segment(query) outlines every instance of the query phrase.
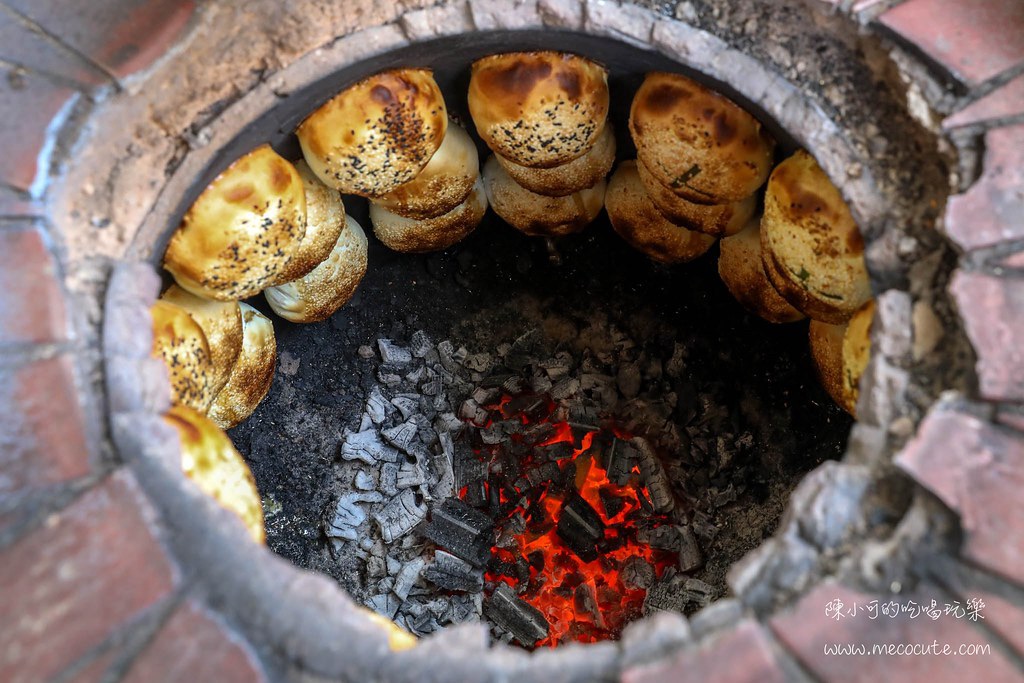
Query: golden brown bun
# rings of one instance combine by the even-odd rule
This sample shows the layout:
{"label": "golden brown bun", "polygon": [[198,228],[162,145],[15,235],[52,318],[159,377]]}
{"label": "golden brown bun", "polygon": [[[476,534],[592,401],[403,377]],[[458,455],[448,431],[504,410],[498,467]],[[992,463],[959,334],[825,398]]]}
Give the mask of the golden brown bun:
{"label": "golden brown bun", "polygon": [[243,322],[243,343],[242,350],[225,386],[216,396],[207,414],[220,427],[227,430],[245,419],[253,412],[269,391],[272,382],[276,359],[276,344],[273,326],[268,318],[248,304],[240,303]]}
{"label": "golden brown bun", "polygon": [[799,151],[779,165],[771,175],[766,193],[761,233],[765,269],[772,283],[783,297],[811,318],[832,323],[844,322],[871,297],[870,283],[863,256],[864,244],[860,233],[839,192],[808,153]]}
{"label": "golden brown bun", "polygon": [[634,161],[626,161],[619,165],[609,182],[606,197],[606,208],[613,228],[628,243],[654,260],[665,263],[680,263],[692,260],[707,252],[715,241],[713,237],[672,224],[653,205],[641,181]]}
{"label": "golden brown bun", "polygon": [[474,62],[469,86],[468,105],[478,133],[491,150],[516,164],[538,168],[547,168],[566,163],[583,155],[594,145],[605,123],[609,102],[606,69],[585,58],[566,53],[543,51],[501,54],[485,57]]}
{"label": "golden brown bun", "polygon": [[633,99],[629,124],[639,159],[659,182],[680,196],[693,202],[708,204],[729,204],[749,197],[763,184],[771,169],[774,142],[756,119],[727,98],[679,74],[653,72],[648,74]]}
{"label": "golden brown bun", "polygon": [[303,182],[306,205],[306,227],[305,234],[286,265],[280,271],[272,284],[281,284],[301,277],[310,271],[328,257],[344,226],[345,209],[341,196],[337,191],[323,184],[312,171],[303,159],[294,164]]}
{"label": "golden brown bun", "polygon": [[567,163],[549,168],[533,168],[516,164],[499,155],[495,155],[499,163],[517,184],[535,193],[550,196],[565,196],[593,186],[608,175],[614,163],[616,148],[614,133],[611,125],[606,123],[594,146],[583,155]]}
{"label": "golden brown bun", "polygon": [[208,374],[208,393],[210,397],[216,396],[226,384],[231,371],[241,351],[243,338],[241,310],[237,302],[222,302],[195,296],[176,285],[173,285],[164,292],[161,299],[183,308],[201,328],[207,340],[213,367]]}
{"label": "golden brown bun", "polygon": [[225,301],[243,299],[256,294],[271,283],[286,265],[305,234],[306,208],[302,181],[295,168],[265,144],[235,161],[207,187],[188,211],[169,243],[164,258],[164,265],[181,287],[199,296]]}
{"label": "golden brown bun", "polygon": [[668,188],[660,184],[647,170],[641,162],[637,160],[637,170],[651,200],[659,211],[672,223],[717,237],[733,235],[742,230],[756,210],[757,204],[757,193],[753,194],[745,199],[729,204],[697,204],[677,196]]}
{"label": "golden brown bun", "polygon": [[328,318],[351,298],[366,271],[368,242],[360,225],[351,216],[346,216],[346,225],[328,258],[304,277],[292,282],[265,290],[264,294],[275,313],[287,320],[298,323],[316,322]]}
{"label": "golden brown bun", "polygon": [[759,218],[748,221],[747,227],[738,233],[721,240],[718,266],[719,274],[729,291],[746,310],[772,323],[786,323],[804,319],[804,314],[794,308],[773,288],[762,266]]}
{"label": "golden brown bun", "polygon": [[419,220],[402,217],[371,201],[369,213],[375,235],[387,246],[396,251],[410,253],[419,253],[446,249],[464,238],[478,226],[486,211],[488,204],[482,181],[478,179],[463,202],[441,216]]}
{"label": "golden brown bun", "polygon": [[441,144],[447,127],[448,117],[443,97],[429,69],[410,68],[382,72],[354,84],[323,105],[300,124],[296,132],[305,158],[311,168],[324,183],[344,193],[372,197],[381,196],[410,181],[421,172]]}
{"label": "golden brown bun", "polygon": [[809,327],[809,339],[811,354],[820,382],[832,399],[854,417],[856,404],[848,401],[843,388],[843,339],[846,329],[845,323],[837,325],[811,320]]}
{"label": "golden brown bun", "polygon": [[261,500],[251,471],[226,434],[208,418],[193,410],[182,406],[174,406],[164,416],[165,421],[177,429],[182,451],[182,470],[203,492],[213,498],[224,508],[238,515],[255,541],[261,544],[265,543],[264,519]]}
{"label": "golden brown bun", "polygon": [[874,299],[865,303],[850,319],[847,325],[842,344],[843,368],[843,387],[844,405],[851,414],[855,414],[856,407],[859,397],[859,383],[870,358],[871,348],[871,342],[870,338],[875,307]]}
{"label": "golden brown bun", "polygon": [[483,166],[483,182],[489,204],[500,218],[513,227],[528,235],[557,237],[581,231],[601,212],[607,183],[602,179],[594,186],[565,197],[550,197],[531,192],[515,183],[492,155]]}
{"label": "golden brown bun", "polygon": [[186,405],[205,413],[213,396],[210,390],[210,378],[215,373],[207,339],[201,327],[184,308],[167,301],[157,300],[150,309],[153,325],[153,343],[152,352],[154,357],[162,358],[168,369],[172,393],[172,403]]}
{"label": "golden brown bun", "polygon": [[477,149],[468,132],[454,121],[449,121],[444,140],[427,165],[413,180],[374,200],[376,204],[399,216],[415,219],[431,218],[448,213],[465,201],[479,177],[479,159]]}

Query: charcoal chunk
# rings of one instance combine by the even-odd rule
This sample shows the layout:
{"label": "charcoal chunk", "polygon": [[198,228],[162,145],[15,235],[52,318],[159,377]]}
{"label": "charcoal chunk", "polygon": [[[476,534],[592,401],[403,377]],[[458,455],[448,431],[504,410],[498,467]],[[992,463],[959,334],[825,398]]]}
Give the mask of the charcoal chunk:
{"label": "charcoal chunk", "polygon": [[597,543],[604,538],[605,527],[597,511],[584,499],[578,494],[574,494],[567,499],[563,505],[556,531],[557,534],[576,555],[586,562],[590,562],[598,558]]}
{"label": "charcoal chunk", "polygon": [[441,549],[435,552],[435,562],[427,567],[423,574],[426,579],[437,586],[447,590],[469,592],[481,591],[483,587],[483,571],[475,568],[467,562]]}
{"label": "charcoal chunk", "polygon": [[524,646],[531,646],[549,635],[549,624],[541,612],[518,597],[506,583],[499,583],[493,594],[485,601],[484,612],[488,619],[512,635],[512,637]]}
{"label": "charcoal chunk", "polygon": [[427,538],[456,556],[477,567],[485,566],[495,539],[494,523],[487,515],[467,505],[459,499],[449,498],[433,509],[424,533]]}

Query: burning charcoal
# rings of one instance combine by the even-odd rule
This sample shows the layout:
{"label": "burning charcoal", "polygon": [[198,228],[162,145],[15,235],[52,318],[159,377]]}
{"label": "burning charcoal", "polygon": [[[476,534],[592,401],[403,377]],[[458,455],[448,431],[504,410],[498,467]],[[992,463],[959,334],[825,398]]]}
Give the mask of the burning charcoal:
{"label": "burning charcoal", "polygon": [[561,352],[554,357],[538,363],[538,367],[544,370],[548,378],[552,380],[557,380],[563,377],[571,370],[572,362],[571,356],[565,352]]}
{"label": "burning charcoal", "polygon": [[413,333],[410,340],[411,348],[411,354],[417,358],[424,358],[429,351],[433,350],[434,346],[428,336],[424,331],[420,330]]}
{"label": "burning charcoal", "polygon": [[627,398],[633,398],[638,395],[641,387],[641,379],[639,365],[634,362],[620,364],[616,379],[618,388],[622,395]]}
{"label": "burning charcoal", "polygon": [[620,486],[627,484],[632,473],[632,469],[637,459],[637,451],[630,443],[613,436],[608,446],[604,451],[604,465],[610,481]]}
{"label": "burning charcoal", "polygon": [[432,510],[431,518],[424,531],[424,536],[455,555],[477,567],[484,567],[490,555],[490,549],[494,542],[494,526],[492,520],[484,514],[455,498],[449,498]]}
{"label": "burning charcoal", "polygon": [[569,441],[559,441],[537,449],[537,454],[552,462],[557,462],[571,457],[575,449],[573,443]]}
{"label": "burning charcoal", "polygon": [[403,423],[382,431],[381,434],[386,441],[397,448],[407,452],[416,436],[418,430],[416,424],[411,419]]}
{"label": "burning charcoal", "polygon": [[389,619],[393,620],[401,604],[400,600],[392,594],[388,593],[385,593],[373,596],[366,603],[369,608],[381,615]]}
{"label": "burning charcoal", "polygon": [[695,534],[706,542],[712,541],[718,535],[718,528],[708,514],[699,509],[694,511],[692,523],[692,528]]}
{"label": "burning charcoal", "polygon": [[524,431],[523,435],[525,444],[534,445],[547,440],[554,436],[556,432],[555,426],[549,422],[541,422],[531,425]]}
{"label": "burning charcoal", "polygon": [[514,639],[525,646],[531,646],[548,635],[549,625],[541,612],[515,595],[508,585],[502,582],[498,584],[494,592],[484,605],[484,612],[489,620],[512,635]]}
{"label": "burning charcoal", "polygon": [[378,461],[391,462],[396,462],[399,456],[398,451],[382,442],[378,433],[373,429],[359,432],[353,432],[347,431],[341,446],[341,457],[346,460],[359,460],[369,465],[376,465]]}
{"label": "burning charcoal", "polygon": [[379,425],[383,422],[387,415],[388,411],[388,403],[377,387],[373,387],[366,401],[365,411],[375,425]]}
{"label": "burning charcoal", "polygon": [[627,499],[612,491],[610,487],[606,485],[600,488],[598,492],[606,517],[610,520],[620,513],[625,507]]}
{"label": "burning charcoal", "polygon": [[581,612],[590,615],[595,625],[600,628],[606,627],[603,617],[598,605],[597,596],[594,587],[588,583],[585,582],[578,585],[574,592],[574,606],[577,612]]}
{"label": "burning charcoal", "polygon": [[466,486],[466,493],[463,501],[469,506],[473,508],[483,508],[487,502],[487,495],[486,476],[482,476],[469,482]]}
{"label": "burning charcoal", "polygon": [[400,365],[411,362],[412,358],[412,352],[407,348],[395,345],[393,341],[388,339],[379,339],[378,346],[383,363]]}
{"label": "burning charcoal", "polygon": [[383,501],[381,494],[376,492],[367,492],[365,493],[352,493],[346,494],[340,498],[336,506],[334,515],[327,531],[328,536],[334,538],[340,538],[354,541],[358,539],[357,528],[366,520],[366,514],[359,502],[374,503]]}
{"label": "burning charcoal", "polygon": [[426,483],[426,478],[422,468],[419,462],[410,462],[404,459],[398,470],[395,484],[398,489],[408,489],[420,486]]}
{"label": "burning charcoal", "polygon": [[676,552],[681,548],[681,534],[678,527],[671,525],[664,525],[653,528],[640,530],[637,535],[637,540],[654,548]]}
{"label": "burning charcoal", "polygon": [[420,386],[420,390],[424,395],[437,397],[442,394],[444,387],[442,380],[437,378],[435,378],[425,382]]}
{"label": "burning charcoal", "polygon": [[377,486],[373,476],[365,471],[360,470],[356,472],[354,483],[356,488],[363,491],[373,491]]}
{"label": "burning charcoal", "polygon": [[586,562],[590,562],[597,559],[598,554],[596,545],[604,536],[605,527],[600,517],[590,504],[578,494],[573,494],[563,505],[557,527],[557,534],[576,555]]}
{"label": "burning charcoal", "polygon": [[464,401],[460,408],[459,415],[462,419],[467,420],[478,427],[482,427],[488,422],[490,418],[487,410],[480,406],[477,402],[470,398]]}
{"label": "burning charcoal", "polygon": [[399,410],[404,420],[408,420],[413,415],[418,413],[420,409],[419,395],[401,394],[391,400],[391,404]]}
{"label": "burning charcoal", "polygon": [[460,363],[453,357],[456,353],[453,345],[450,340],[446,340],[437,345],[437,350],[439,357],[439,362],[443,368],[453,375],[456,375],[460,369]]}
{"label": "burning charcoal", "polygon": [[420,496],[411,489],[406,489],[392,499],[380,510],[372,515],[380,529],[382,537],[386,543],[390,543],[406,534],[410,531],[426,517],[427,509]]}
{"label": "burning charcoal", "polygon": [[436,550],[434,563],[427,567],[424,573],[426,579],[440,588],[447,590],[468,592],[481,591],[483,587],[483,572],[461,559],[442,550]]}
{"label": "burning charcoal", "polygon": [[530,468],[527,474],[527,478],[531,486],[535,486],[552,481],[559,477],[560,473],[560,469],[557,463],[553,462],[548,462],[536,467]]}
{"label": "burning charcoal", "polygon": [[680,532],[679,565],[680,570],[684,572],[692,571],[700,566],[703,561],[701,550],[695,535],[689,526],[678,527]]}
{"label": "burning charcoal", "polygon": [[674,500],[671,490],[669,480],[659,459],[646,439],[639,437],[635,437],[630,441],[637,449],[639,453],[639,468],[645,484],[651,496],[651,501],[656,512],[667,512],[674,507]]}
{"label": "burning charcoal", "polygon": [[536,355],[536,351],[540,345],[542,337],[540,330],[536,328],[532,328],[514,341],[505,357],[505,364],[514,371],[520,371],[528,365]]}
{"label": "burning charcoal", "polygon": [[622,581],[628,587],[643,589],[647,589],[651,586],[655,579],[655,572],[653,567],[641,557],[634,556],[627,559],[623,565],[622,570]]}
{"label": "burning charcoal", "polygon": [[549,391],[553,388],[554,384],[550,379],[542,375],[538,375],[530,378],[529,383],[530,390],[535,393],[544,393]]}
{"label": "burning charcoal", "polygon": [[395,578],[395,583],[392,590],[399,599],[403,601],[408,597],[410,591],[420,575],[426,563],[423,558],[416,558],[403,565]]}
{"label": "burning charcoal", "polygon": [[673,353],[670,359],[665,365],[665,370],[669,377],[676,379],[681,377],[686,368],[685,360],[687,353],[686,349],[677,341],[674,345]]}
{"label": "burning charcoal", "polygon": [[480,430],[479,434],[481,439],[484,444],[491,445],[498,444],[505,440],[505,434],[501,423],[494,423],[488,428]]}

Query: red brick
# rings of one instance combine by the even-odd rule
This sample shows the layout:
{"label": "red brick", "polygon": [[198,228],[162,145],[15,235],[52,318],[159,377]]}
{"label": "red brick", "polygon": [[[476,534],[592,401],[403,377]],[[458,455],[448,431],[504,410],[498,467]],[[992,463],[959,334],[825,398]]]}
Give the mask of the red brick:
{"label": "red brick", "polygon": [[976,368],[980,395],[988,400],[1024,401],[1024,306],[1024,280],[998,277],[980,273],[967,273],[960,271],[954,277],[949,288],[956,302],[968,336],[977,354]]}
{"label": "red brick", "polygon": [[[0,10],[0,15],[7,21],[0,21],[0,60],[33,71],[62,80],[74,82],[78,88],[86,88],[109,82],[109,78],[99,69],[91,65],[71,51],[64,49],[30,29],[25,22],[11,19]],[[8,69],[8,77],[18,78],[19,71],[16,67]]]}
{"label": "red brick", "polygon": [[932,58],[959,80],[969,85],[976,85],[1002,73],[1024,61],[1024,4],[1016,0],[983,0],[972,2],[960,0],[908,0],[880,16],[879,21]]}
{"label": "red brick", "polygon": [[997,410],[996,420],[998,423],[1024,433],[1024,411],[1004,409]]}
{"label": "red brick", "polygon": [[8,683],[48,680],[90,651],[119,626],[169,594],[174,584],[174,573],[161,547],[154,538],[148,518],[152,514],[130,474],[122,470],[91,489],[64,510],[51,516],[41,528],[6,548],[0,556],[0,585],[5,593],[0,608],[0,679]]}
{"label": "red brick", "polygon": [[[881,614],[881,605],[893,600],[906,605],[911,599],[918,605],[936,603],[941,610],[947,600],[945,593],[933,586],[920,586],[915,593],[895,596],[863,594],[832,582],[817,586],[789,611],[776,614],[769,623],[781,642],[809,669],[821,680],[837,683],[869,681],[926,681],[930,683],[962,683],[967,680],[1000,681],[1020,681],[1022,673],[964,617],[959,619],[946,614],[933,621],[923,613],[913,618],[906,612],[891,617]],[[991,645],[991,654],[967,655],[907,655],[871,654],[863,655],[824,655],[826,644],[865,645],[870,650],[873,645],[904,644],[931,646],[936,640],[940,649],[947,643],[954,649],[962,645]],[[848,608],[856,604],[860,612],[835,621],[825,615],[826,606],[837,598]],[[872,619],[864,608],[877,599],[877,618]]]}
{"label": "red brick", "polygon": [[123,683],[155,683],[159,681],[216,681],[220,683],[246,683],[267,680],[260,666],[248,648],[225,624],[195,603],[190,601],[177,610],[159,632],[151,645],[135,660],[124,679]]}
{"label": "red brick", "polygon": [[977,585],[970,584],[954,572],[950,572],[941,578],[943,585],[950,589],[963,606],[968,600],[977,599],[984,603],[984,607],[981,611],[984,623],[1010,644],[1019,653],[1024,655],[1024,606],[1015,604],[1003,596]]}
{"label": "red brick", "polygon": [[950,129],[977,124],[1000,119],[1005,119],[1024,114],[1024,75],[1020,75],[1007,83],[968,105],[943,121],[943,128]]}
{"label": "red brick", "polygon": [[945,224],[946,231],[966,252],[1004,242],[1024,238],[1024,124],[991,129],[985,136],[986,146],[983,174],[967,192],[951,197],[947,205]]}
{"label": "red brick", "polygon": [[82,413],[78,400],[72,362],[68,356],[32,362],[18,367],[0,367],[0,501],[5,496],[72,480],[89,474],[90,461]]}
{"label": "red brick", "polygon": [[930,413],[922,423],[917,434],[896,458],[897,464],[959,514],[963,537],[961,555],[1024,586],[1024,535],[1020,527],[1024,512],[1024,437],[964,414],[941,410]]}
{"label": "red brick", "polygon": [[0,346],[17,343],[30,344],[64,341],[68,335],[64,299],[55,262],[45,245],[41,233],[29,224],[20,227],[0,228],[0,321]]}
{"label": "red brick", "polygon": [[47,137],[47,129],[51,121],[76,92],[68,88],[57,85],[37,74],[25,73],[16,78],[0,78],[0,120],[3,124],[0,128],[0,149],[4,150],[0,158],[0,181],[22,191],[29,191],[37,173],[39,156]]}
{"label": "red brick", "polygon": [[681,681],[721,681],[729,683],[782,683],[787,680],[774,658],[767,637],[756,622],[747,620],[695,648],[685,649],[673,656],[654,663],[626,670],[622,676],[623,683],[677,683]]}
{"label": "red brick", "polygon": [[195,9],[195,0],[116,0],[112,1],[68,4],[62,0],[7,0],[7,4],[42,26],[65,43],[107,69],[117,77],[124,77],[147,67],[167,52],[182,33]]}

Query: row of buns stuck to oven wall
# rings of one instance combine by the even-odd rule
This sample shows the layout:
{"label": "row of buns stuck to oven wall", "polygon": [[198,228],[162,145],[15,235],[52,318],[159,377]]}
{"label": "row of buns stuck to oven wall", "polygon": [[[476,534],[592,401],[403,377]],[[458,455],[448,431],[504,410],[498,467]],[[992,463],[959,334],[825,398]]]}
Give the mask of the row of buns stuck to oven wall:
{"label": "row of buns stuck to oven wall", "polygon": [[270,390],[276,355],[272,320],[241,300],[263,293],[274,313],[293,323],[324,321],[350,299],[367,269],[367,237],[361,225],[345,212],[343,194],[367,198],[373,232],[388,248],[408,254],[446,249],[473,232],[490,206],[503,221],[528,235],[554,238],[581,231],[605,209],[614,230],[629,244],[659,263],[678,264],[698,258],[720,240],[719,274],[741,306],[773,324],[809,319],[811,352],[826,390],[848,412],[855,412],[858,379],[867,362],[872,304],[860,233],[841,195],[810,154],[801,150],[774,166],[775,142],[758,120],[729,99],[680,74],[650,72],[632,99],[628,128],[638,154],[615,169],[616,139],[609,121],[608,70],[592,60],[566,52],[528,52],[487,56],[473,63],[467,102],[475,130],[491,153],[482,165],[472,136],[450,115],[430,69],[412,68],[380,72],[345,89],[306,118],[296,131],[304,158],[292,163],[264,144],[234,162],[202,192],[170,239],[163,263],[176,282],[153,308],[154,352],[168,364],[175,408],[167,417],[182,436],[186,472],[205,490],[242,517],[254,538],[263,541],[262,513],[251,473],[223,431],[246,419]]}

